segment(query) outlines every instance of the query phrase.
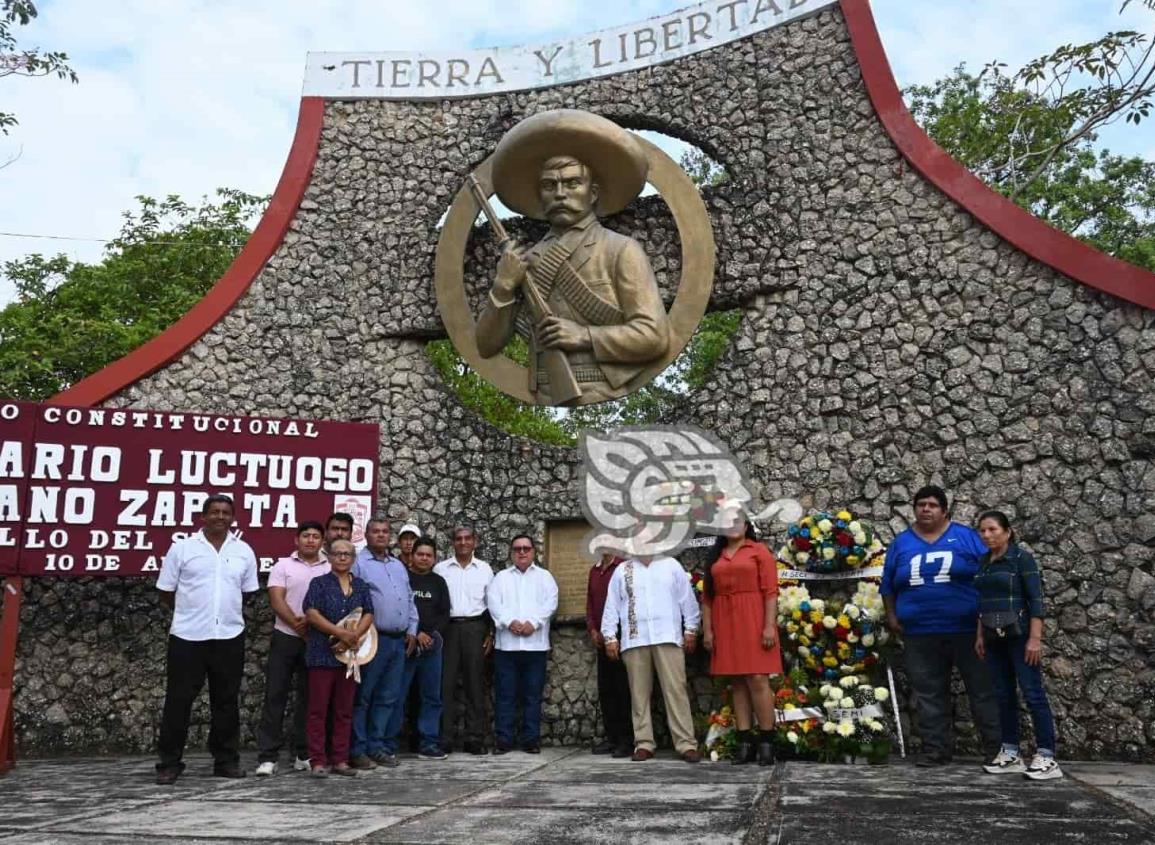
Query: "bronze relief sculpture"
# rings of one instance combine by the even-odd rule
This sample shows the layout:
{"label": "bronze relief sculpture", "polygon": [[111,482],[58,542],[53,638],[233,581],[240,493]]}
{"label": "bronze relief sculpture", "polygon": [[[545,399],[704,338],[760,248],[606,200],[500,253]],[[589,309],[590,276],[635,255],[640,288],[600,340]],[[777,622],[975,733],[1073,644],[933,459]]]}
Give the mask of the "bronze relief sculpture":
{"label": "bronze relief sculpture", "polygon": [[[704,205],[686,174],[659,149],[603,117],[574,109],[534,114],[504,135],[491,157],[472,175],[451,208],[438,246],[436,284],[441,315],[460,354],[494,385],[524,401],[545,405],[584,405],[624,396],[652,379],[680,353],[704,312],[713,279],[714,243]],[[665,310],[649,260],[638,241],[604,227],[598,218],[622,211],[641,191],[649,179],[674,211],[683,247],[683,280],[670,314]],[[485,211],[503,249],[488,296],[475,323],[465,302],[461,266],[466,236],[479,207]],[[524,248],[512,242],[488,206],[486,182],[506,206],[529,217],[548,221],[551,229],[538,243]],[[500,353],[515,334],[527,340],[530,366],[521,368]]]}

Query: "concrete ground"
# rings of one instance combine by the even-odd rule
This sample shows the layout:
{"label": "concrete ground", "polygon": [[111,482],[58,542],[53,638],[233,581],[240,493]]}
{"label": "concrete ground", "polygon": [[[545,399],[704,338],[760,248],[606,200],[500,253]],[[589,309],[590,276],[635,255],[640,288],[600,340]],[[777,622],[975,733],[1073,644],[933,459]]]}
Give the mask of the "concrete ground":
{"label": "concrete ground", "polygon": [[189,768],[175,787],[155,786],[150,758],[49,759],[23,761],[0,782],[0,843],[238,843],[257,842],[454,843],[646,843],[650,842],[875,845],[982,843],[993,845],[1089,843],[1155,843],[1155,766],[1066,763],[1067,779],[1043,783],[985,775],[974,762],[927,771],[899,762],[884,767],[781,764],[773,769],[704,763],[692,767],[666,754],[644,764],[593,756],[584,750],[547,748],[539,757],[516,752],[497,758],[456,754],[446,761],[405,760],[400,768],[369,773],[355,779],[316,780],[294,773],[235,781],[213,778],[207,756],[190,755]]}

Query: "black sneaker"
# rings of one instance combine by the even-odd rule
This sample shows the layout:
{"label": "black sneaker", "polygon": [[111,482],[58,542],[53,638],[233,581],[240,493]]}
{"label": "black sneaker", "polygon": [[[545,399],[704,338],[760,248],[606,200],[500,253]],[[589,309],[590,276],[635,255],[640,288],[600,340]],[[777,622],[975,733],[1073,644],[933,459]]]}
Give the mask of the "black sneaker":
{"label": "black sneaker", "polygon": [[241,779],[246,777],[247,772],[238,765],[234,764],[224,766],[214,767],[213,776],[218,777],[234,779]]}
{"label": "black sneaker", "polygon": [[474,755],[484,755],[488,752],[483,743],[478,742],[468,742],[463,745],[463,750],[467,753]]}
{"label": "black sneaker", "polygon": [[615,746],[607,740],[603,740],[592,747],[591,753],[595,755],[606,755],[610,754],[615,750]]}
{"label": "black sneaker", "polygon": [[175,767],[168,767],[162,768],[158,766],[156,770],[156,784],[161,785],[174,785],[184,770],[184,764],[182,763]]}
{"label": "black sneaker", "polygon": [[540,754],[541,751],[539,743],[527,743],[523,748],[524,752],[530,754]]}
{"label": "black sneaker", "polygon": [[508,753],[512,750],[511,747],[498,743],[500,744],[496,744],[492,752],[493,755],[496,756],[504,755]]}
{"label": "black sneaker", "polygon": [[613,749],[611,753],[611,757],[617,759],[628,758],[632,756],[633,752],[633,745],[624,746],[618,746]]}
{"label": "black sneaker", "polygon": [[429,746],[419,750],[418,755],[419,759],[436,760],[442,760],[447,759],[448,754],[439,747],[435,746]]}

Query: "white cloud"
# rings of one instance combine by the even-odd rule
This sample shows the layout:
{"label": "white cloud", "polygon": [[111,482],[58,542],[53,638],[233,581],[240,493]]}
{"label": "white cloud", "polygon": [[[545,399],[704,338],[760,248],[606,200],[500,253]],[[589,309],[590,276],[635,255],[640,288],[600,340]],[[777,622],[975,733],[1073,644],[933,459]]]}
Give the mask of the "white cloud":
{"label": "white cloud", "polygon": [[[18,32],[21,43],[68,51],[81,78],[77,86],[54,80],[3,80],[3,110],[15,112],[22,124],[0,143],[0,161],[23,147],[22,158],[0,172],[0,231],[106,238],[117,233],[121,212],[134,206],[133,195],[177,193],[192,201],[222,185],[261,194],[273,191],[291,142],[306,53],[311,50],[402,50],[509,45],[575,35],[668,12],[687,4],[685,0],[445,0],[436,3],[380,0],[224,0],[210,4],[188,0],[120,0],[111,4],[84,0],[44,0],[35,24]],[[995,56],[1016,64],[1067,40],[1084,40],[1121,25],[1114,2],[1075,0],[944,0],[936,3],[874,0],[875,12],[900,83],[933,80],[964,59],[976,66]],[[37,252],[63,251],[85,261],[99,258],[100,244],[0,237],[0,262]],[[1151,127],[1129,131],[1141,153],[1155,145]],[[12,296],[10,287],[0,279],[0,304]]]}

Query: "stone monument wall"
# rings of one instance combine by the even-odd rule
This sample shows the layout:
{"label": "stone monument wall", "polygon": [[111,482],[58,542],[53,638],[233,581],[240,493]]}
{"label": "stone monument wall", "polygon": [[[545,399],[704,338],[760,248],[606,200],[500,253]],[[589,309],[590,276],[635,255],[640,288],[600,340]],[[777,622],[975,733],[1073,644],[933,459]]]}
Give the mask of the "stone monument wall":
{"label": "stone monument wall", "polygon": [[[519,440],[489,426],[459,404],[424,355],[427,341],[444,336],[432,290],[436,224],[467,175],[516,121],[546,108],[578,108],[690,141],[724,165],[730,181],[704,193],[720,253],[711,308],[742,308],[742,327],[704,389],[687,397],[675,420],[718,432],[761,486],[762,501],[789,494],[814,507],[848,506],[866,512],[890,533],[904,528],[911,493],[923,483],[940,482],[952,493],[961,522],[988,506],[1007,508],[1044,568],[1048,603],[1046,672],[1064,755],[1155,760],[1155,387],[1155,313],[1071,280],[1012,246],[909,167],[874,112],[843,14],[832,6],[811,17],[666,64],[560,87],[459,100],[327,102],[318,158],[306,194],[279,249],[230,313],[171,364],[121,391],[109,404],[165,409],[378,422],[382,429],[379,505],[394,520],[436,526],[442,544],[454,519],[469,518],[480,526],[483,556],[502,563],[506,538],[523,530],[542,538],[550,521],[579,518],[576,451]],[[162,698],[165,619],[149,580],[42,580],[27,583],[17,670],[16,724],[23,751],[149,750],[153,743]],[[596,684],[580,628],[557,626],[544,723],[547,743],[589,741],[595,733]],[[642,200],[606,224],[642,240],[668,296],[678,283],[678,235],[664,206],[657,198]],[[244,699],[245,740],[253,742],[271,617],[263,596],[252,602]],[[493,250],[480,233],[470,253],[473,293],[482,291]],[[208,708],[198,707],[193,742],[204,738]],[[703,707],[710,685],[698,674]]]}

